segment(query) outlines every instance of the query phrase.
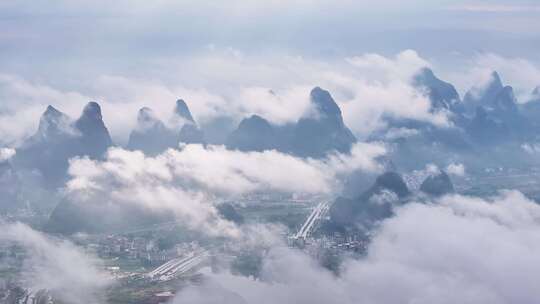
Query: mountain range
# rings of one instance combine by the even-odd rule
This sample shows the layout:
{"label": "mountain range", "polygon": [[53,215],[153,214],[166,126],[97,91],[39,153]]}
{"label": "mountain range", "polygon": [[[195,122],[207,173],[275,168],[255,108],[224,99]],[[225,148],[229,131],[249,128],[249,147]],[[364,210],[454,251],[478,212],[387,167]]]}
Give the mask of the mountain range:
{"label": "mountain range", "polygon": [[372,186],[359,195],[353,198],[339,197],[335,201],[331,206],[329,211],[330,219],[324,225],[323,230],[327,232],[337,232],[344,233],[361,230],[365,232],[371,230],[376,223],[393,215],[393,210],[395,206],[403,205],[413,201],[422,202],[424,197],[439,197],[443,195],[454,193],[454,187],[450,178],[446,172],[442,170],[437,170],[437,172],[430,173],[422,182],[418,190],[409,189],[408,185],[400,174],[392,171],[386,172],[377,177]]}
{"label": "mountain range", "polygon": [[176,105],[173,113],[171,119],[173,126],[169,127],[154,114],[153,110],[147,107],[141,108],[138,113],[136,127],[130,134],[127,148],[131,150],[140,150],[144,152],[148,155],[156,155],[164,151],[169,148],[177,148],[180,143],[190,144],[193,143],[204,143],[204,133],[197,125],[187,105],[184,100],[180,99],[176,101]]}
{"label": "mountain range", "polygon": [[[387,126],[371,134],[367,141],[383,141],[393,146],[390,157],[397,167],[414,170],[427,162],[437,163],[449,158],[463,158],[464,163],[470,160],[473,169],[477,163],[482,167],[485,163],[476,161],[475,155],[487,151],[493,152],[493,147],[506,152],[518,153],[523,143],[536,142],[540,124],[537,118],[540,113],[540,87],[531,92],[531,101],[523,105],[517,103],[512,87],[504,85],[497,71],[492,73],[489,82],[481,87],[474,87],[461,98],[453,85],[440,79],[429,68],[423,68],[412,78],[411,84],[428,97],[431,103],[431,112],[445,114],[450,125],[441,126],[424,121],[386,116],[382,118]],[[321,158],[331,152],[348,153],[357,139],[344,122],[341,110],[329,92],[316,86],[310,93],[310,109],[295,122],[276,126],[260,115],[252,115],[243,119],[224,141],[227,148],[248,151],[275,150],[301,157]],[[45,182],[54,187],[64,184],[69,158],[86,156],[92,159],[100,159],[113,143],[103,120],[100,106],[95,102],[89,102],[78,119],[73,119],[49,105],[40,119],[38,130],[18,148],[16,156],[12,162],[15,168],[37,169]],[[132,150],[140,150],[149,155],[156,155],[170,148],[178,148],[180,143],[206,143],[203,129],[199,126],[185,101],[178,99],[169,120],[165,123],[157,117],[151,108],[145,107],[138,111],[136,126],[131,133],[126,148]]]}
{"label": "mountain range", "polygon": [[80,117],[75,120],[50,105],[41,116],[37,132],[21,145],[18,149],[13,161],[16,168],[35,169],[39,171],[45,184],[54,187],[61,186],[65,180],[70,158],[86,156],[92,159],[100,159],[112,144],[111,138],[103,120],[100,105],[95,102],[89,102],[84,108]]}
{"label": "mountain range", "polygon": [[315,87],[310,94],[310,112],[306,114],[295,123],[282,126],[275,126],[262,117],[254,115],[241,121],[237,129],[233,131],[225,145],[230,149],[235,149],[246,151],[276,150],[302,157],[309,157],[320,158],[333,151],[348,153],[357,139],[345,124],[340,109],[328,91]]}
{"label": "mountain range", "polygon": [[[371,134],[367,141],[384,142],[389,148],[386,157],[394,170],[405,172],[419,168],[430,162],[444,168],[450,161],[463,163],[471,173],[492,166],[529,166],[539,162],[532,149],[523,149],[526,144],[535,146],[540,128],[540,87],[531,92],[531,101],[525,104],[518,104],[511,86],[504,85],[498,73],[493,72],[488,83],[480,87],[474,87],[461,98],[453,85],[440,79],[429,68],[423,68],[411,80],[411,84],[428,97],[431,105],[430,112],[447,116],[449,125],[439,125],[424,121],[388,116],[382,117],[386,126]],[[56,189],[65,185],[70,158],[85,157],[98,160],[103,158],[108,148],[114,145],[104,122],[100,105],[90,101],[75,120],[52,106],[47,107],[40,119],[37,131],[20,146],[13,158],[0,164],[0,189],[3,201],[18,201],[19,173],[27,171],[40,177],[45,188]],[[330,153],[337,152],[347,154],[358,140],[344,122],[342,111],[329,92],[319,87],[311,89],[309,109],[297,121],[277,126],[260,115],[251,115],[241,120],[223,143],[228,149],[244,151],[276,150],[303,158],[323,158]],[[204,129],[199,126],[185,101],[178,99],[168,121],[161,121],[150,107],[142,107],[137,114],[137,124],[130,134],[126,149],[143,151],[146,155],[156,155],[168,149],[181,149],[183,144],[207,144]],[[392,206],[406,201],[411,192],[397,172],[389,172],[376,179],[374,186],[357,196],[338,199],[332,208],[331,216],[337,228],[351,222],[369,226],[372,220],[388,216]],[[59,227],[64,220],[71,220],[74,227],[87,214],[97,214],[95,210],[78,212],[76,217],[72,211],[79,209],[66,199],[53,212],[53,227]],[[428,177],[420,188],[420,192],[433,196],[454,192],[448,175],[442,171],[440,175]],[[131,214],[145,221],[140,210],[133,210]],[[378,200],[377,204],[365,203]]]}
{"label": "mountain range", "polygon": [[[430,69],[425,68],[419,71],[413,79],[413,86],[425,91],[431,102],[431,112],[447,115],[450,126],[442,126],[422,121],[390,117],[384,118],[387,126],[371,135],[369,140],[386,142],[393,146],[390,157],[399,168],[411,170],[423,166],[427,161],[441,165],[451,159],[467,164],[471,170],[482,170],[487,167],[497,165],[506,167],[517,166],[526,166],[538,161],[522,149],[523,143],[537,142],[539,127],[538,118],[540,114],[540,99],[531,101],[523,105],[518,104],[512,86],[504,86],[498,72],[492,72],[489,82],[481,87],[472,87],[462,100],[453,85],[438,79]],[[486,152],[491,157],[482,157]]]}

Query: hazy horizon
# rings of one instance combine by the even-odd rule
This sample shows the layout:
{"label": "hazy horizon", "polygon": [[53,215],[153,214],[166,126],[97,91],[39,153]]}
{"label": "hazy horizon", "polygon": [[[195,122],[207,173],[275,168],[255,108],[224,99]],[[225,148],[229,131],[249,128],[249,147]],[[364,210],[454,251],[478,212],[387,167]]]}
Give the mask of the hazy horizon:
{"label": "hazy horizon", "polygon": [[540,9],[537,0],[350,0],[152,1],[132,0],[30,1],[0,1],[0,300],[0,304],[119,304],[188,303],[199,304],[436,303],[536,303],[540,295],[536,282],[540,279]]}

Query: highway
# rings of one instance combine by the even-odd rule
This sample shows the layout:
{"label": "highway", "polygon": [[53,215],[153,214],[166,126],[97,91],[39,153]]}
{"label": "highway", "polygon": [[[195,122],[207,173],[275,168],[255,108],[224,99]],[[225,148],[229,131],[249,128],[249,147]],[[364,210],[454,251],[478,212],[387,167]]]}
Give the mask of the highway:
{"label": "highway", "polygon": [[178,258],[173,259],[158,267],[152,271],[147,274],[147,276],[154,280],[167,281],[175,278],[187,273],[191,271],[207,260],[209,255],[208,251],[204,250],[199,252],[193,252],[188,255],[184,257]]}
{"label": "highway", "polygon": [[317,225],[324,216],[325,216],[329,209],[329,204],[325,202],[321,202],[314,208],[304,223],[301,228],[293,237],[295,239],[305,239],[310,236]]}

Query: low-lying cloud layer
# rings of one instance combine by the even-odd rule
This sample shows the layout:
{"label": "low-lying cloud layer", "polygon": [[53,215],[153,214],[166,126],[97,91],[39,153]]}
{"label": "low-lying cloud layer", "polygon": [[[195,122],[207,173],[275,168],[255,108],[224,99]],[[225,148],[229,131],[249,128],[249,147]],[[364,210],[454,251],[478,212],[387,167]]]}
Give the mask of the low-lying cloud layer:
{"label": "low-lying cloud layer", "polygon": [[[456,195],[446,196],[432,203],[410,203],[395,210],[395,215],[381,223],[374,233],[366,256],[356,260],[345,260],[339,277],[324,269],[303,252],[276,245],[265,255],[260,280],[225,273],[207,274],[203,284],[184,289],[177,296],[174,303],[289,303],[394,303],[398,302],[427,304],[464,303],[535,303],[540,294],[536,285],[540,271],[540,206],[518,192],[506,191],[495,197],[485,199]],[[75,303],[100,303],[95,297],[109,283],[86,256],[69,243],[50,239],[22,224],[3,224],[0,234],[1,241],[16,241],[31,253],[27,262],[32,288],[47,288],[58,291],[65,300]],[[135,176],[152,183],[151,173],[142,174],[140,169],[123,170],[125,176],[108,179],[119,188],[118,183],[134,184]],[[98,169],[107,171],[110,176],[121,167],[118,163],[122,153],[137,153],[118,150],[110,152],[109,160]],[[165,178],[166,174],[160,174],[155,160],[138,160],[141,167],[153,172],[155,178]]]}
{"label": "low-lying cloud layer", "polygon": [[226,274],[214,275],[206,286],[191,288],[177,296],[177,304],[187,300],[191,303],[346,303],[484,303],[535,303],[540,294],[536,284],[540,270],[540,207],[517,192],[505,192],[489,200],[455,195],[446,197],[433,204],[412,203],[397,209],[394,217],[385,221],[374,235],[366,257],[359,260],[351,260],[345,263],[340,277],[335,277],[321,268],[301,253],[287,249],[276,249],[269,254],[263,268],[263,280],[258,281]]}
{"label": "low-lying cloud layer", "polygon": [[324,160],[302,159],[275,151],[255,152],[244,152],[228,150],[221,146],[186,145],[179,150],[171,149],[155,157],[147,157],[141,152],[113,148],[109,150],[104,161],[94,161],[87,158],[73,159],[70,164],[69,173],[72,178],[67,185],[66,190],[69,198],[90,204],[123,204],[139,206],[152,210],[173,212],[178,219],[182,220],[191,228],[213,235],[238,236],[239,232],[233,224],[219,217],[214,206],[218,199],[256,192],[269,192],[323,194],[330,195],[339,188],[341,178],[354,171],[379,172],[382,168],[377,159],[387,152],[382,145],[358,143],[354,146],[350,155],[331,154]]}
{"label": "low-lying cloud layer", "polygon": [[29,286],[23,286],[35,292],[42,289],[48,290],[64,302],[77,304],[88,303],[93,304],[102,303],[101,297],[104,290],[111,282],[109,278],[98,270],[98,265],[77,247],[70,242],[53,239],[21,223],[0,223],[0,241],[17,244],[25,250],[27,256],[22,273],[24,281]]}

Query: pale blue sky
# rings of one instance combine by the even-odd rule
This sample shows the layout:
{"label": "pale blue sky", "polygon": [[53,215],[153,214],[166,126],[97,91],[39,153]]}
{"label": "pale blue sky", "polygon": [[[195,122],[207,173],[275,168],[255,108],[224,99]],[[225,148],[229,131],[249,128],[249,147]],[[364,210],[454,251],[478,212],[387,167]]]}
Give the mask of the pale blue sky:
{"label": "pale blue sky", "polygon": [[42,1],[27,1],[16,0],[0,2],[0,66],[6,71],[24,73],[38,72],[40,66],[65,65],[66,71],[85,60],[98,69],[129,69],[131,64],[127,59],[144,65],[150,58],[184,55],[199,51],[209,45],[234,48],[253,53],[276,52],[306,56],[328,57],[373,52],[392,54],[408,48],[419,50],[424,56],[442,58],[454,54],[472,54],[476,52],[494,52],[502,55],[524,57],[539,62],[540,32],[540,4],[536,1],[415,0],[403,1],[392,0],[366,1],[283,0],[219,1],[159,1],[70,1],[64,0]]}

